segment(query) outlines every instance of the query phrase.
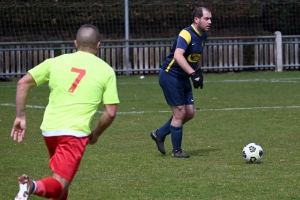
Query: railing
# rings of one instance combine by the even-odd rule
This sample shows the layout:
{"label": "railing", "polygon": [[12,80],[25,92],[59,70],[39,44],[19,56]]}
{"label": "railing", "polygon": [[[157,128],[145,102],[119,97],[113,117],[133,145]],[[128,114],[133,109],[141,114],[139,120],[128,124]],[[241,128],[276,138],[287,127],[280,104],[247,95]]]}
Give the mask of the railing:
{"label": "railing", "polygon": [[[221,37],[209,38],[204,51],[202,60],[203,70],[207,72],[222,71],[232,71],[243,70],[246,68],[252,68],[256,70],[274,70],[279,71],[300,69],[299,59],[300,53],[299,49],[300,41],[300,35],[288,36],[281,36],[281,32],[277,32],[272,36],[234,37]],[[174,39],[169,38],[167,39],[149,39],[123,40],[107,40],[103,41],[97,55],[113,67],[117,74],[149,74],[158,72],[161,64],[169,53]],[[12,42],[0,43],[0,76],[20,76],[26,74],[26,72],[46,59],[67,53],[75,52],[76,50],[72,41],[51,41],[46,42]]]}
{"label": "railing", "polygon": [[281,37],[283,38],[282,45],[283,43],[283,67],[286,69],[299,69],[300,65],[299,61],[300,49],[299,51],[300,43],[300,36],[298,35],[296,36],[285,36]]}

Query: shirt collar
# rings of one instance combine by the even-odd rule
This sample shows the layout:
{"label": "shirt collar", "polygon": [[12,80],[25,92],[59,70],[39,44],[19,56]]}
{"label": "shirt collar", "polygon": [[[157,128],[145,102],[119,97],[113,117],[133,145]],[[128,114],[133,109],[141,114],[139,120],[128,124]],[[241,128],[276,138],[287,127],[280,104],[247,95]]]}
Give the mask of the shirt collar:
{"label": "shirt collar", "polygon": [[196,33],[200,36],[202,36],[202,33],[197,30],[194,26],[195,25],[191,24],[192,27]]}

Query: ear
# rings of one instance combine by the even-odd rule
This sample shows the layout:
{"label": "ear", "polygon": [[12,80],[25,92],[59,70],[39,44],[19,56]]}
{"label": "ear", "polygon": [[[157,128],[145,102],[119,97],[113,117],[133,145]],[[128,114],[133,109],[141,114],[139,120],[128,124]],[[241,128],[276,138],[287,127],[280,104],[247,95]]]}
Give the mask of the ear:
{"label": "ear", "polygon": [[76,40],[74,40],[74,44],[77,49],[78,47],[78,45]]}
{"label": "ear", "polygon": [[102,42],[98,42],[97,45],[97,49],[100,47],[101,43]]}
{"label": "ear", "polygon": [[195,17],[194,18],[194,23],[197,24],[199,23],[200,19],[201,18]]}

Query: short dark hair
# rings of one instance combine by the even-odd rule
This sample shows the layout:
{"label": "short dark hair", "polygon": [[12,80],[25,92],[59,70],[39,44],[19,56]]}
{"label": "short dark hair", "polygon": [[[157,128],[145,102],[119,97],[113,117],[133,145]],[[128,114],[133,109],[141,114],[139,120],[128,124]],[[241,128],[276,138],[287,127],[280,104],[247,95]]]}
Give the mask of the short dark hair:
{"label": "short dark hair", "polygon": [[[97,45],[98,42],[100,42],[100,36],[99,29],[95,26],[91,24],[84,24],[79,28],[77,32],[76,39],[79,45],[84,46],[92,46]],[[89,33],[87,34],[83,34],[87,31]],[[90,31],[87,30],[91,29],[92,29],[92,32]]]}
{"label": "short dark hair", "polygon": [[198,7],[194,9],[193,14],[193,21],[195,17],[201,18],[203,15],[203,11],[205,10],[209,12],[210,14],[211,12],[211,11],[204,7]]}
{"label": "short dark hair", "polygon": [[91,28],[95,30],[97,32],[99,32],[99,30],[95,25],[89,24],[86,24],[82,25],[79,29],[79,30],[83,28]]}

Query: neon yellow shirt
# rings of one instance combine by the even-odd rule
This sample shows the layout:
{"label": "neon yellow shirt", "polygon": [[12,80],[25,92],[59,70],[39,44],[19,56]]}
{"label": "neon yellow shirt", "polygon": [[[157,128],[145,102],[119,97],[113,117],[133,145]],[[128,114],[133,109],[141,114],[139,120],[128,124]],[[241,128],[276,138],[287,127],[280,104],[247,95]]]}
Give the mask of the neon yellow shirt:
{"label": "neon yellow shirt", "polygon": [[48,59],[32,69],[28,71],[33,77],[37,85],[41,85],[49,80],[50,95],[48,104],[45,111],[43,121],[41,125],[41,129],[44,136],[72,135],[78,137],[84,137],[91,133],[90,127],[92,119],[100,103],[107,104],[118,104],[119,102],[116,83],[116,78],[114,70],[105,62],[96,56],[87,52],[79,51],[78,52],[59,56],[55,58]]}

